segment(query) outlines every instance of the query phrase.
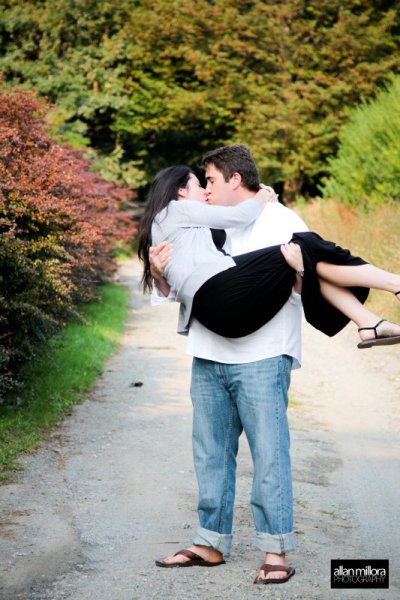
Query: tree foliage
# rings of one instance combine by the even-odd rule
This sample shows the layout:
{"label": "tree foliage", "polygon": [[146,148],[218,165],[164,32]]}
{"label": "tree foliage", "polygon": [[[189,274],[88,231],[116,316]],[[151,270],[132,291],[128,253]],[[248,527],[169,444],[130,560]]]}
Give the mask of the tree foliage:
{"label": "tree foliage", "polygon": [[144,0],[140,1],[82,0],[0,0],[3,10],[0,20],[0,67],[7,81],[36,88],[57,105],[52,118],[54,128],[74,144],[91,146],[96,154],[99,166],[106,176],[120,176],[131,185],[142,185],[161,167],[173,162],[196,163],[204,150],[222,143],[239,142],[248,144],[254,152],[264,178],[274,184],[281,182],[287,193],[312,190],[325,172],[325,159],[336,150],[338,133],[346,117],[345,107],[356,105],[361,99],[373,97],[392,72],[399,71],[399,6],[394,0],[238,0],[187,0]]}
{"label": "tree foliage", "polygon": [[70,317],[77,314],[76,303],[93,298],[96,285],[110,276],[114,269],[114,248],[116,239],[132,236],[133,230],[128,214],[119,211],[122,202],[128,200],[130,191],[103,180],[89,169],[89,161],[78,152],[54,142],[47,133],[44,123],[46,107],[28,92],[0,91],[0,391],[9,384],[15,370],[21,362],[35,355],[40,345]]}
{"label": "tree foliage", "polygon": [[330,160],[328,169],[330,174],[323,188],[324,196],[335,198],[346,204],[367,208],[391,200],[400,202],[400,77],[396,77],[388,89],[382,91],[373,102],[366,102],[350,112],[348,123],[342,129],[339,140],[340,144],[337,157]]}

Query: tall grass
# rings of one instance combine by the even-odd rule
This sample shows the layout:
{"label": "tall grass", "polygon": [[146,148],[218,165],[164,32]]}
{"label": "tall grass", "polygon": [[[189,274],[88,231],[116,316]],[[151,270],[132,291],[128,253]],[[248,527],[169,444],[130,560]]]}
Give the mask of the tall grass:
{"label": "tall grass", "polygon": [[37,446],[46,431],[68,412],[73,405],[81,401],[102,371],[104,362],[119,341],[128,310],[128,289],[122,286],[110,284],[100,287],[100,301],[92,302],[83,308],[84,322],[69,323],[61,336],[51,339],[49,351],[39,358],[24,366],[21,372],[23,387],[18,396],[13,398],[11,402],[2,406],[0,410],[0,479],[8,479],[11,470],[19,469],[18,457],[21,453],[30,451]]}
{"label": "tall grass", "polygon": [[[311,230],[315,231],[327,239],[333,240],[340,245],[351,250],[353,254],[361,256],[370,263],[390,271],[400,272],[400,208],[394,203],[387,203],[372,209],[367,213],[331,200],[325,201],[318,199],[309,203],[299,202],[296,208]],[[371,291],[367,304],[370,309],[390,319],[400,321],[400,303],[390,294],[378,291]]]}

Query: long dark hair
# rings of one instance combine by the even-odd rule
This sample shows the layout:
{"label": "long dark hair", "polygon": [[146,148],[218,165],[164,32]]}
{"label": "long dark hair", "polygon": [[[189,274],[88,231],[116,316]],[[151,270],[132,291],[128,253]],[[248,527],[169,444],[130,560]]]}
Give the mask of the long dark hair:
{"label": "long dark hair", "polygon": [[159,212],[168,205],[170,201],[178,199],[178,190],[181,188],[186,188],[190,177],[193,172],[190,168],[184,165],[179,165],[166,168],[157,173],[152,183],[147,197],[145,210],[140,222],[139,233],[138,255],[144,264],[144,269],[142,279],[143,291],[151,291],[152,285],[152,277],[150,272],[149,249],[152,244],[151,231],[151,227],[154,219]]}

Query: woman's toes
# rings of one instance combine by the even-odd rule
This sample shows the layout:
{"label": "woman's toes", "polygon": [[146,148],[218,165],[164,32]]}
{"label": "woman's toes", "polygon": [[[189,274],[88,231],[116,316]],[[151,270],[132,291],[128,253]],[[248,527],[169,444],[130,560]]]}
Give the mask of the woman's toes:
{"label": "woman's toes", "polygon": [[374,326],[376,327],[371,326],[365,329],[361,329],[359,333],[361,340],[364,341],[375,339],[377,335],[377,337],[385,337],[400,336],[400,325],[386,321],[387,320],[383,320],[378,324]]}
{"label": "woman's toes", "polygon": [[396,324],[386,321],[385,321],[379,325],[377,329],[378,336],[380,337],[384,337],[399,336],[400,334],[400,326]]}

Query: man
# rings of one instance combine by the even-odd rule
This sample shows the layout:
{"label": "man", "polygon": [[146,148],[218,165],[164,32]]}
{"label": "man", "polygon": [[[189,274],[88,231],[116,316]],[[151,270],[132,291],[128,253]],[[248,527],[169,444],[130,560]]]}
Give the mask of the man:
{"label": "man", "polygon": [[[210,331],[193,319],[190,326],[187,350],[193,357],[191,392],[194,411],[193,420],[193,448],[195,468],[199,486],[198,512],[200,524],[190,548],[155,564],[162,567],[191,566],[205,561],[208,566],[223,564],[231,549],[237,454],[239,437],[244,429],[250,447],[254,466],[251,505],[256,532],[255,545],[265,552],[265,561],[254,583],[286,582],[294,573],[284,555],[295,548],[292,509],[292,493],[287,408],[291,369],[299,367],[301,338],[301,298],[295,291],[278,314],[262,328],[245,337],[232,339],[223,338]],[[248,149],[241,145],[221,147],[205,155],[202,161],[207,181],[207,201],[212,204],[235,205],[255,195],[259,187],[259,177],[256,165]],[[233,256],[271,245],[287,243],[295,231],[306,231],[307,227],[296,214],[275,201],[268,204],[256,222],[244,228],[227,231],[228,250]],[[168,260],[171,248],[153,249],[152,260],[156,286],[165,294],[169,291],[160,275]]]}

